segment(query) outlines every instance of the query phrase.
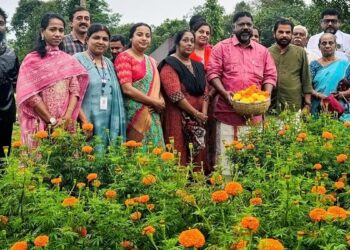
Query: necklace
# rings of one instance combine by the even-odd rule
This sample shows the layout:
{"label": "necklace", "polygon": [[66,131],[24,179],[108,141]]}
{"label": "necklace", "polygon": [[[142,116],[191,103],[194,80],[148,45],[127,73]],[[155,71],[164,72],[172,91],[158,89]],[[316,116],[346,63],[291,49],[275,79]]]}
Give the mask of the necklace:
{"label": "necklace", "polygon": [[[101,74],[98,66],[97,66],[95,58],[90,51],[87,51],[88,54],[90,58],[94,64],[99,76],[100,76],[101,81],[102,85],[102,89],[103,88],[106,86],[107,80],[106,75],[105,68],[106,62],[105,64],[104,60],[102,56],[101,62],[102,68],[101,66],[102,73],[103,74]],[[102,91],[103,93],[103,90]]]}

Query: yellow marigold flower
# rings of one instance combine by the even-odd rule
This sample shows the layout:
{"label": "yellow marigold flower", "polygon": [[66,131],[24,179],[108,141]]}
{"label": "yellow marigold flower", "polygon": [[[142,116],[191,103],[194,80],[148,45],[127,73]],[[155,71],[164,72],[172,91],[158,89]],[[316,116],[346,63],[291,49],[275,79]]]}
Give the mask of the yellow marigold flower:
{"label": "yellow marigold flower", "polygon": [[94,131],[93,130],[93,126],[94,127],[92,123],[84,123],[82,126],[83,131],[90,132]]}
{"label": "yellow marigold flower", "polygon": [[243,250],[247,247],[248,243],[246,240],[242,240],[238,241],[239,242],[233,244],[232,246],[231,244],[230,250]]}
{"label": "yellow marigold flower", "polygon": [[87,157],[88,161],[91,162],[95,162],[96,159],[95,156],[88,154]]}
{"label": "yellow marigold flower", "polygon": [[277,240],[268,238],[267,239],[263,239],[259,241],[258,248],[260,250],[284,250],[284,246]]}
{"label": "yellow marigold flower", "polygon": [[116,198],[117,197],[117,193],[115,191],[111,190],[107,190],[105,193],[106,198],[112,200]]}
{"label": "yellow marigold flower", "polygon": [[313,169],[318,170],[322,169],[322,165],[320,163],[316,163],[315,165],[314,163]]}
{"label": "yellow marigold flower", "polygon": [[36,237],[34,241],[34,245],[37,247],[46,247],[49,242],[49,237],[46,235],[41,235],[37,237]]}
{"label": "yellow marigold flower", "polygon": [[327,211],[328,216],[329,216],[334,220],[340,219],[345,220],[347,218],[348,214],[346,210],[340,207],[336,206],[332,206],[328,208]]}
{"label": "yellow marigold flower", "polygon": [[248,229],[254,231],[255,231],[259,228],[260,224],[259,218],[258,220],[256,217],[251,216],[247,216],[242,218],[241,223],[240,223],[243,228]]}
{"label": "yellow marigold flower", "polygon": [[11,246],[10,250],[27,250],[27,242],[25,241],[20,241],[15,243]]}
{"label": "yellow marigold flower", "polygon": [[186,194],[183,198],[182,196],[182,200],[186,203],[191,205],[195,205],[196,204],[196,200],[194,196],[192,195],[187,194],[187,196]]}
{"label": "yellow marigold flower", "polygon": [[157,231],[156,230],[153,226],[148,226],[144,228],[143,229],[142,234],[144,235],[148,235],[153,234]]}
{"label": "yellow marigold flower", "polygon": [[226,191],[222,190],[217,191],[213,192],[211,198],[213,202],[218,203],[226,202],[227,201],[229,197]]}
{"label": "yellow marigold flower", "polygon": [[249,202],[250,202],[250,205],[256,205],[254,206],[261,205],[263,203],[262,199],[258,197],[254,197],[256,198],[251,198]]}
{"label": "yellow marigold flower", "polygon": [[90,146],[87,145],[82,147],[82,152],[86,153],[87,154],[91,154],[93,150],[94,149]]}
{"label": "yellow marigold flower", "polygon": [[341,181],[337,181],[337,183],[336,181],[334,185],[337,190],[339,190],[344,189],[345,185],[344,182]]}
{"label": "yellow marigold flower", "polygon": [[334,137],[332,133],[328,131],[324,131],[322,134],[322,138],[329,140],[334,139]]}
{"label": "yellow marigold flower", "polygon": [[60,177],[56,178],[51,179],[51,183],[54,185],[58,185],[62,182],[62,178]]}
{"label": "yellow marigold flower", "polygon": [[246,147],[247,150],[253,150],[255,148],[254,144],[248,144]]}
{"label": "yellow marigold flower", "polygon": [[52,132],[51,135],[52,138],[58,138],[59,137],[61,133],[57,130],[56,130]]}
{"label": "yellow marigold flower", "polygon": [[63,206],[66,207],[71,207],[77,204],[80,201],[76,198],[71,196],[72,197],[65,198],[62,203]]}
{"label": "yellow marigold flower", "polygon": [[1,215],[0,216],[0,223],[4,225],[8,224],[9,218],[7,216]]}
{"label": "yellow marigold flower", "polygon": [[101,183],[99,180],[94,180],[92,183],[93,186],[97,188],[100,187]]}
{"label": "yellow marigold flower", "polygon": [[39,139],[43,139],[48,137],[48,132],[46,131],[38,131],[35,135],[35,137]]}
{"label": "yellow marigold flower", "polygon": [[12,143],[12,147],[15,148],[20,148],[22,145],[21,141],[15,141]]}
{"label": "yellow marigold flower", "polygon": [[204,246],[206,242],[205,239],[204,235],[201,232],[201,231],[196,228],[187,230],[181,232],[178,239],[180,244],[184,247],[189,248],[193,247],[194,248],[200,248]]}
{"label": "yellow marigold flower", "polygon": [[136,221],[140,220],[142,216],[141,212],[137,212],[139,211],[132,213],[130,216],[131,220]]}
{"label": "yellow marigold flower", "polygon": [[154,210],[155,206],[154,204],[148,204],[146,205],[147,209],[149,209],[150,211]]}
{"label": "yellow marigold flower", "polygon": [[142,181],[144,185],[151,185],[155,183],[156,183],[156,178],[155,176],[150,174],[150,175],[145,176]]}
{"label": "yellow marigold flower", "polygon": [[326,217],[327,213],[324,209],[320,208],[314,208],[314,209],[310,211],[309,216],[310,217],[312,221],[317,222],[324,221]]}
{"label": "yellow marigold flower", "polygon": [[85,188],[86,184],[82,182],[77,183],[76,185],[78,189],[82,189]]}
{"label": "yellow marigold flower", "polygon": [[312,193],[325,194],[327,191],[325,187],[323,186],[313,186],[311,190]]}
{"label": "yellow marigold flower", "polygon": [[189,194],[184,190],[179,189],[177,190],[176,191],[176,195],[180,197],[183,197]]}
{"label": "yellow marigold flower", "polygon": [[231,182],[227,183],[225,187],[225,191],[230,195],[235,196],[243,192],[243,188],[240,183],[236,182],[232,181],[234,182]]}
{"label": "yellow marigold flower", "polygon": [[162,153],[162,149],[158,147],[157,147],[153,149],[152,152],[152,153],[156,155],[160,155]]}
{"label": "yellow marigold flower", "polygon": [[135,201],[139,203],[143,203],[143,204],[148,202],[150,199],[149,195],[144,195],[134,198],[134,202]]}
{"label": "yellow marigold flower", "polygon": [[149,159],[145,157],[140,157],[139,156],[138,161],[141,165],[147,165],[149,163]]}
{"label": "yellow marigold flower", "polygon": [[120,244],[120,246],[124,248],[129,249],[133,246],[132,242],[130,241],[124,240],[126,241],[122,241]]}
{"label": "yellow marigold flower", "polygon": [[336,157],[336,161],[339,163],[342,163],[346,161],[348,158],[349,157],[345,154],[340,154]]}
{"label": "yellow marigold flower", "polygon": [[165,152],[161,154],[161,159],[165,161],[169,161],[174,159],[174,154],[170,152]]}
{"label": "yellow marigold flower", "polygon": [[97,173],[89,173],[86,178],[87,178],[88,182],[90,182],[96,179],[97,179],[98,176]]}
{"label": "yellow marigold flower", "polygon": [[135,199],[131,198],[133,199],[126,199],[124,202],[124,203],[127,207],[135,205],[136,203]]}

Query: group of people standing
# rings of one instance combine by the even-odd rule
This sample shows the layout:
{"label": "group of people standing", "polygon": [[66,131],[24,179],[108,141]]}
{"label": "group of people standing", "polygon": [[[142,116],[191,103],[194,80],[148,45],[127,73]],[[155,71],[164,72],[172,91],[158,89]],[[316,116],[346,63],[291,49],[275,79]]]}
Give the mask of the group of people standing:
{"label": "group of people standing", "polygon": [[[173,48],[164,60],[157,62],[146,54],[152,40],[152,28],[144,23],[136,23],[130,28],[128,48],[124,37],[118,35],[112,36],[106,26],[97,23],[91,24],[90,12],[86,8],[80,7],[72,11],[70,17],[71,33],[64,36],[65,23],[62,17],[53,13],[45,14],[42,19],[36,48],[24,58],[18,74],[16,99],[18,108],[22,142],[30,146],[34,146],[33,135],[35,131],[63,126],[70,132],[75,132],[75,122],[94,124],[93,135],[102,139],[101,150],[119,136],[126,140],[131,140],[162,147],[173,139],[175,151],[180,152],[180,162],[184,165],[191,161],[198,166],[202,165],[206,173],[210,172],[215,164],[216,156],[223,155],[224,146],[223,141],[231,141],[240,137],[248,128],[247,117],[241,116],[234,112],[231,105],[232,94],[253,85],[270,93],[272,97],[274,107],[278,112],[288,107],[297,110],[312,107],[312,112],[318,112],[314,104],[327,95],[329,87],[321,88],[318,84],[320,72],[330,64],[336,62],[336,70],[340,68],[347,74],[340,74],[334,81],[349,79],[349,61],[339,60],[335,55],[338,47],[345,51],[344,56],[350,54],[346,44],[347,34],[342,35],[344,44],[339,47],[335,36],[326,29],[324,34],[320,35],[318,46],[323,56],[311,64],[311,75],[309,67],[308,53],[300,33],[306,29],[302,26],[294,26],[292,22],[286,19],[279,19],[274,26],[275,44],[268,49],[259,43],[259,32],[253,25],[253,16],[247,12],[237,12],[233,18],[233,36],[220,42],[214,46],[209,43],[213,28],[203,17],[195,16],[190,20],[190,29],[181,30],[175,36]],[[4,73],[9,76],[6,84],[10,89],[11,103],[5,104],[1,98],[1,107],[14,105],[13,91],[19,63],[13,58],[12,76],[9,70]],[[336,23],[329,19],[334,10],[328,10],[325,14],[328,26]],[[261,122],[261,116],[249,117],[249,124]],[[109,50],[113,53],[112,61],[103,55]],[[2,16],[6,25],[6,14],[0,10],[0,28]],[[341,95],[347,97],[347,92],[343,91]],[[289,44],[295,40],[295,45]]]}

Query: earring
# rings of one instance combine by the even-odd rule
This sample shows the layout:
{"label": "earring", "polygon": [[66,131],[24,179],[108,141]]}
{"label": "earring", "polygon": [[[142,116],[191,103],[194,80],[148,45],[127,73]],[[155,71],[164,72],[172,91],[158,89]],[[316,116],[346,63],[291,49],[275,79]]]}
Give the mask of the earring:
{"label": "earring", "polygon": [[44,35],[42,33],[41,38],[42,42],[44,39]]}

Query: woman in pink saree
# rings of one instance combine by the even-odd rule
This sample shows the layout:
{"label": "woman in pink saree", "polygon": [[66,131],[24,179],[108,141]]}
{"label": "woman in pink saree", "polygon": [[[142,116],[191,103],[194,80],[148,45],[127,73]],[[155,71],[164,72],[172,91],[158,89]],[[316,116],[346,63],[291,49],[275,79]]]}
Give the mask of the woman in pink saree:
{"label": "woman in pink saree", "polygon": [[17,85],[17,95],[21,136],[22,142],[30,146],[35,145],[32,135],[39,130],[46,130],[49,124],[54,128],[63,124],[63,122],[68,122],[70,126],[66,126],[69,131],[74,131],[74,123],[77,119],[88,82],[88,75],[85,69],[76,59],[60,50],[59,46],[63,40],[65,24],[63,18],[56,14],[49,13],[44,15],[41,21],[41,27],[37,45],[32,52],[26,56],[20,68]]}

